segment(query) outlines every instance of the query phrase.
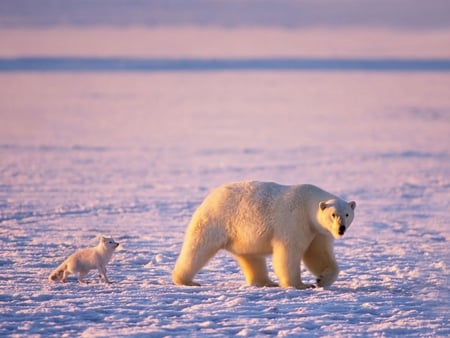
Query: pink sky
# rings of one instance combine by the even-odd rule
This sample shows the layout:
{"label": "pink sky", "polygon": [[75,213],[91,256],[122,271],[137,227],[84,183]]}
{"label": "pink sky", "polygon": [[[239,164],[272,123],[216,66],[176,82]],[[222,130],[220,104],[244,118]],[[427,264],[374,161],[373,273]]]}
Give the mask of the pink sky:
{"label": "pink sky", "polygon": [[43,56],[152,57],[159,58],[170,57],[177,58],[270,57],[348,57],[379,58],[388,57],[411,58],[450,58],[450,31],[443,29],[415,31],[372,27],[363,29],[352,27],[334,29],[328,28],[303,28],[289,29],[277,27],[239,28],[207,27],[190,26],[186,27],[173,26],[169,27],[109,27],[95,26],[83,27],[64,26],[51,28],[8,28],[0,29],[0,57]]}
{"label": "pink sky", "polygon": [[58,1],[52,0],[1,0],[0,5],[0,27],[51,27],[67,25],[74,26],[116,26],[120,27],[139,26],[157,27],[162,26],[192,26],[251,27],[315,28],[372,27],[401,29],[405,30],[434,29],[450,29],[450,4],[448,0],[288,0],[156,0],[149,1],[135,0],[91,0],[87,1],[73,0]]}
{"label": "pink sky", "polygon": [[88,1],[68,0],[63,2],[51,0],[32,1],[28,0],[1,0],[0,5],[0,57],[41,56],[154,57],[194,58],[261,57],[332,57],[380,58],[387,57],[412,58],[450,58],[450,2],[446,0],[340,0],[191,0],[151,1],[129,0],[92,0]]}

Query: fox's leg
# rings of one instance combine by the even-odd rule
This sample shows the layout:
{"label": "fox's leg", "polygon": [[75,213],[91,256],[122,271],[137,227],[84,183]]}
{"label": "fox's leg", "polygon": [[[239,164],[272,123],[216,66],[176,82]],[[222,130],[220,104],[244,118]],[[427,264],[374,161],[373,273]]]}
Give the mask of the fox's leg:
{"label": "fox's leg", "polygon": [[106,273],[106,267],[99,267],[98,269],[100,276],[99,274],[100,279],[102,278],[104,279],[106,283],[111,283],[108,279]]}
{"label": "fox's leg", "polygon": [[78,282],[81,283],[89,283],[85,281],[84,280],[83,278],[87,275],[88,271],[84,270],[80,270],[79,274],[78,275]]}
{"label": "fox's leg", "polygon": [[71,273],[66,269],[61,272],[62,274],[61,282],[65,283],[66,281],[67,276]]}

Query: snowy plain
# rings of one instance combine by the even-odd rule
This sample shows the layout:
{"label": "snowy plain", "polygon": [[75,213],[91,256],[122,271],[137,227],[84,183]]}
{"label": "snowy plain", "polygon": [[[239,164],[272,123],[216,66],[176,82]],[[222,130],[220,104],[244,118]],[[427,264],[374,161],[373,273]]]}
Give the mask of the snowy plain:
{"label": "snowy plain", "polygon": [[[65,73],[0,73],[1,118],[0,133],[0,303],[0,335],[87,336],[329,336],[448,336],[450,305],[449,244],[450,130],[449,73],[359,72],[202,72],[129,74]],[[201,288],[173,286],[170,272],[181,246],[184,230],[194,210],[212,188],[227,181],[246,180],[272,180],[283,184],[314,183],[347,199],[355,199],[358,204],[354,223],[342,240],[336,242],[335,251],[342,271],[336,283],[327,289],[303,290],[247,287],[236,263],[227,253],[220,253],[198,274]],[[99,282],[95,272],[90,275],[91,284],[79,285],[73,277],[65,284],[48,283],[47,275],[67,256],[78,248],[95,245],[97,234],[109,234],[122,244],[109,265],[110,286]],[[304,281],[313,282],[313,277],[304,270]]]}
{"label": "snowy plain", "polygon": [[[196,71],[23,71],[0,71],[0,336],[108,337],[115,336],[185,337],[264,336],[292,337],[393,336],[449,337],[450,333],[450,231],[447,213],[450,207],[450,71],[288,70]],[[122,1],[69,1],[61,8],[54,1],[7,1],[0,4],[0,59],[27,57],[122,58],[157,60],[272,59],[283,58],[352,59],[449,60],[448,5],[443,1],[412,2],[394,1],[361,2],[305,1],[265,2],[254,11],[253,1],[239,1],[242,10],[237,17],[231,1],[171,1],[177,10],[163,2]],[[201,288],[173,286],[171,272],[183,240],[184,231],[196,207],[211,190],[222,183],[241,180],[265,180],[286,184],[313,183],[346,199],[357,200],[356,217],[348,232],[334,246],[341,273],[330,288],[303,290],[247,287],[237,264],[225,251],[214,257],[197,276]],[[90,284],[80,285],[73,275],[66,284],[48,282],[47,277],[52,270],[77,249],[96,245],[98,234],[112,235],[121,245],[107,268],[111,284],[100,283],[94,271],[88,277]],[[314,276],[302,269],[304,282],[314,282]],[[271,279],[275,279],[268,257]]]}

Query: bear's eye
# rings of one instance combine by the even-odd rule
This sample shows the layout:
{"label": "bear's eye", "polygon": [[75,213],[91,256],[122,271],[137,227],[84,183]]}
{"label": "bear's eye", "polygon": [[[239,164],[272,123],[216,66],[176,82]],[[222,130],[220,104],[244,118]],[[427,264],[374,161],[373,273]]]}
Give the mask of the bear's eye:
{"label": "bear's eye", "polygon": [[349,217],[349,214],[347,212],[346,217]]}
{"label": "bear's eye", "polygon": [[336,216],[336,214],[334,213],[332,213],[332,217],[335,218]]}

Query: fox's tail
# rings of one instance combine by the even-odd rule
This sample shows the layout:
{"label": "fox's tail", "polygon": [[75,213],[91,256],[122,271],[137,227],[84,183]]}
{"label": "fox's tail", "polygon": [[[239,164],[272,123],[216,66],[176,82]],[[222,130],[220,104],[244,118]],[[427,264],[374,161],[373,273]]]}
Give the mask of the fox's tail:
{"label": "fox's tail", "polygon": [[60,281],[63,276],[64,271],[65,271],[67,266],[66,262],[64,262],[50,274],[48,278],[49,281]]}

